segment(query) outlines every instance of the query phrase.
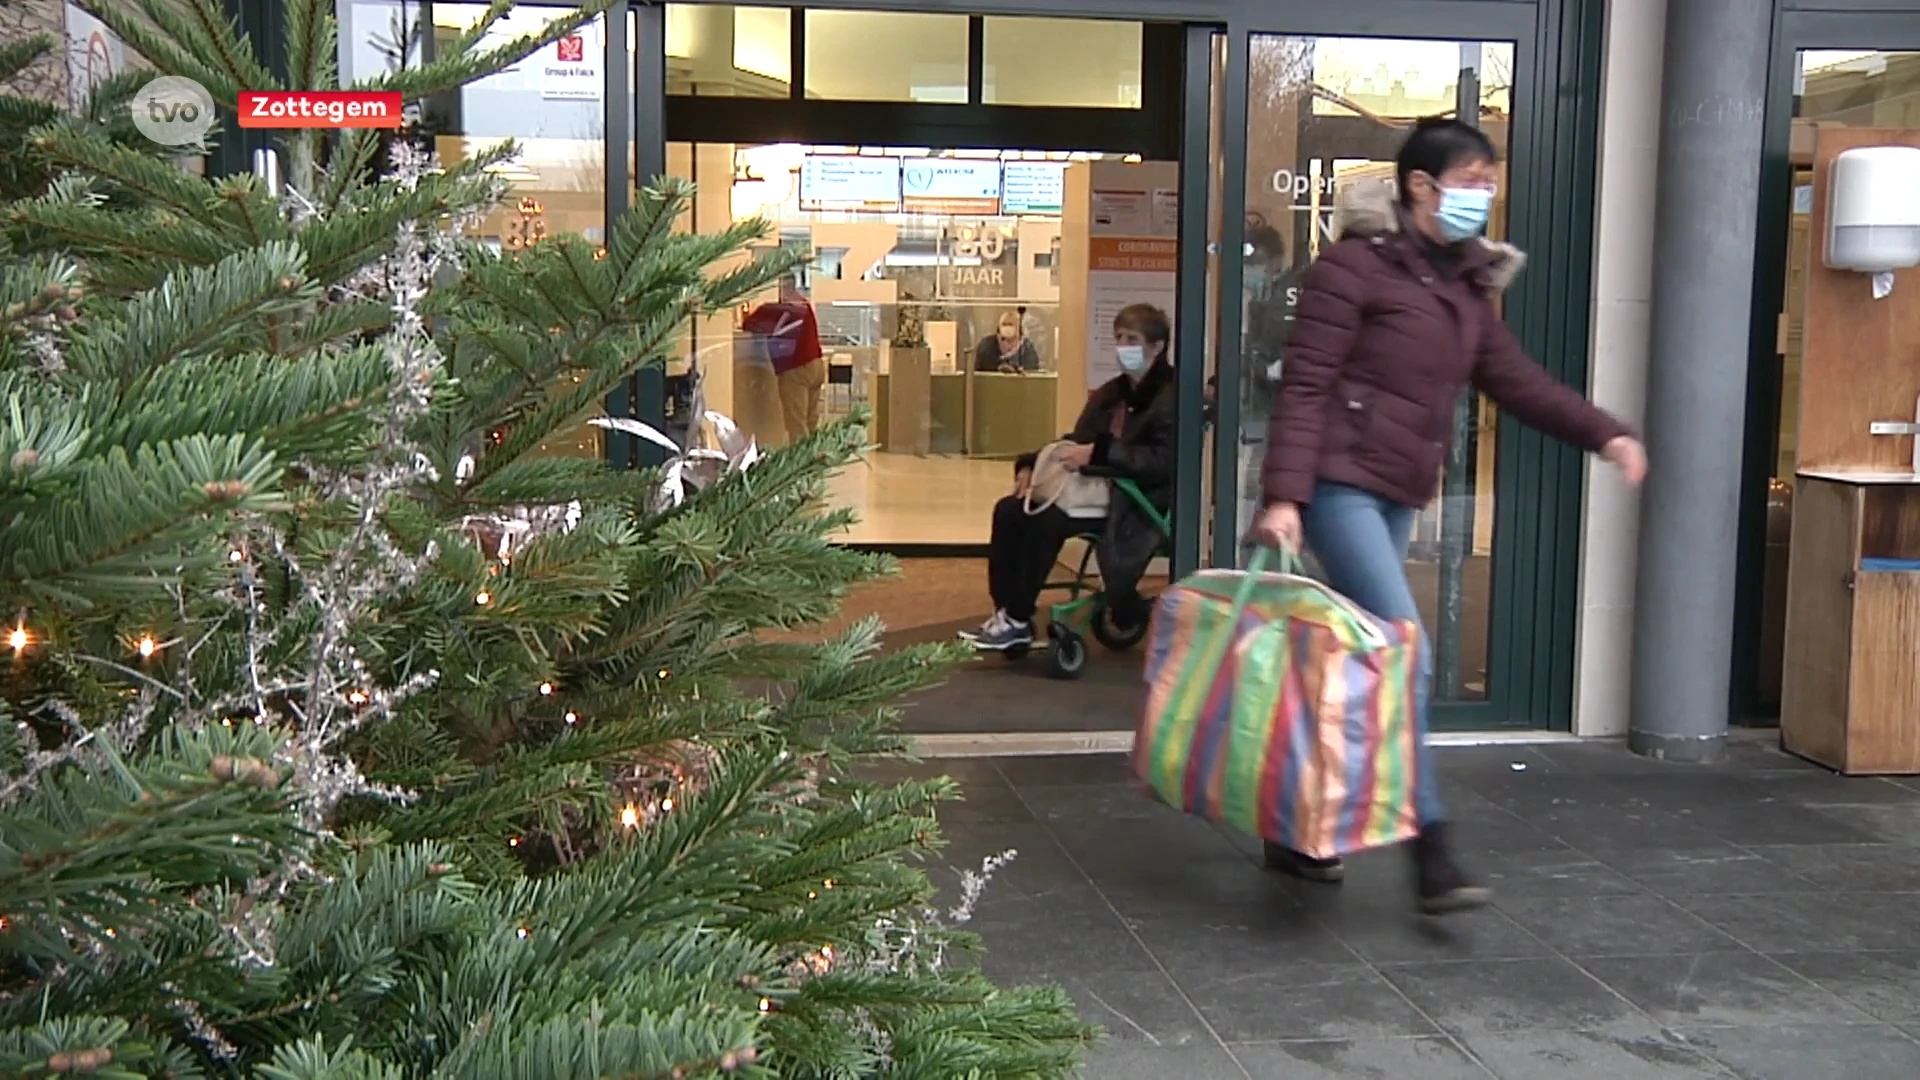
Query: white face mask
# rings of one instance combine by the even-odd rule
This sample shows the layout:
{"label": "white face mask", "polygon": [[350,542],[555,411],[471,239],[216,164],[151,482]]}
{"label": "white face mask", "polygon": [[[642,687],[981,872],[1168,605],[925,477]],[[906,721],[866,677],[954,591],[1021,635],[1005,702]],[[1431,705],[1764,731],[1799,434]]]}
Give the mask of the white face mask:
{"label": "white face mask", "polygon": [[1145,370],[1147,366],[1147,360],[1144,346],[1138,345],[1117,345],[1116,352],[1119,364],[1124,371],[1130,374],[1137,374]]}

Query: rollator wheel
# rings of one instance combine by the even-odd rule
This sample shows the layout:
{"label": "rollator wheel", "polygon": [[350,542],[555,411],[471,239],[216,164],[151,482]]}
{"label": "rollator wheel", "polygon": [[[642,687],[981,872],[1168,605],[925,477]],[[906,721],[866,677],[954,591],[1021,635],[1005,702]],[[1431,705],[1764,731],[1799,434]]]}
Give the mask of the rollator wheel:
{"label": "rollator wheel", "polygon": [[1144,620],[1137,626],[1123,626],[1116,621],[1111,608],[1102,604],[1091,621],[1091,630],[1095,638],[1112,651],[1123,652],[1138,644],[1147,635],[1148,623]]}
{"label": "rollator wheel", "polygon": [[1085,639],[1072,630],[1064,627],[1050,628],[1051,646],[1049,652],[1049,674],[1053,677],[1063,679],[1077,679],[1084,672],[1088,658],[1088,651]]}

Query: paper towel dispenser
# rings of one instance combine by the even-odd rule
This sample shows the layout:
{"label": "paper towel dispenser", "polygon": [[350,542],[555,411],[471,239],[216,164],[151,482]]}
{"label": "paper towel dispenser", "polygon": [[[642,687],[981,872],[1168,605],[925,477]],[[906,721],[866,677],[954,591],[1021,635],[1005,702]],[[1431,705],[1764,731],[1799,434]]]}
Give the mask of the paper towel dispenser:
{"label": "paper towel dispenser", "polygon": [[1851,149],[1838,154],[1831,165],[1825,264],[1832,269],[1880,275],[1920,265],[1920,148],[1889,146]]}

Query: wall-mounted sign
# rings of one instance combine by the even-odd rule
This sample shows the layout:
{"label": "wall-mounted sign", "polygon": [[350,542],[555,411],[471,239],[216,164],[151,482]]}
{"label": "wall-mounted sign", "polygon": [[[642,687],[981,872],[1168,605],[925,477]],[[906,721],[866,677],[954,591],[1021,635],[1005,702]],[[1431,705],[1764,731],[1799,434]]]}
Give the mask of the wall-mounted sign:
{"label": "wall-mounted sign", "polygon": [[65,7],[65,30],[69,79],[69,106],[75,112],[81,111],[97,86],[126,69],[126,56],[124,44],[106,25],[69,2]]}
{"label": "wall-mounted sign", "polygon": [[[544,100],[601,101],[604,92],[606,47],[604,17],[598,17],[570,34],[562,36],[513,65],[467,85],[468,90],[532,91]],[[476,48],[483,49],[497,47],[543,31],[551,15],[536,8],[516,7],[490,25]]]}
{"label": "wall-mounted sign", "polygon": [[997,160],[910,158],[903,162],[901,178],[903,206],[906,211],[936,214],[995,214],[999,210],[1001,191],[1001,163]]}
{"label": "wall-mounted sign", "polygon": [[600,64],[606,52],[602,23],[595,21],[541,49],[525,62],[533,67],[532,75],[543,99],[600,101],[604,88],[604,75]]}
{"label": "wall-mounted sign", "polygon": [[1063,207],[1066,163],[1043,161],[1006,161],[1004,165],[1004,180],[1002,196],[1002,212],[1006,214],[1060,214]]}
{"label": "wall-mounted sign", "polygon": [[807,155],[802,165],[800,187],[800,209],[805,210],[839,210],[893,212],[900,208],[901,188],[901,162],[899,158],[844,155]]}

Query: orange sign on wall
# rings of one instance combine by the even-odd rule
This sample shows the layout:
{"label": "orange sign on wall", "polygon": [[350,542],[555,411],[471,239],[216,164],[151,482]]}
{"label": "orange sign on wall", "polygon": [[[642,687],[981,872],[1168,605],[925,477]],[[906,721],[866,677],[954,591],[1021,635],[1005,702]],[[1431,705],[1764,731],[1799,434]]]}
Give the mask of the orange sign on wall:
{"label": "orange sign on wall", "polygon": [[1134,237],[1104,237],[1096,236],[1089,239],[1090,269],[1094,271],[1107,271],[1169,273],[1177,272],[1177,244],[1176,240]]}

